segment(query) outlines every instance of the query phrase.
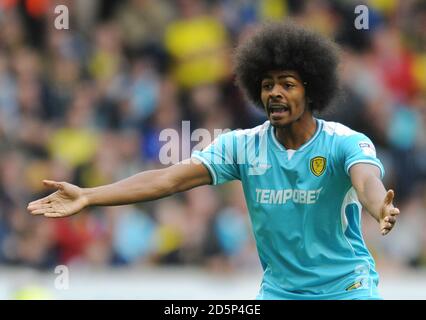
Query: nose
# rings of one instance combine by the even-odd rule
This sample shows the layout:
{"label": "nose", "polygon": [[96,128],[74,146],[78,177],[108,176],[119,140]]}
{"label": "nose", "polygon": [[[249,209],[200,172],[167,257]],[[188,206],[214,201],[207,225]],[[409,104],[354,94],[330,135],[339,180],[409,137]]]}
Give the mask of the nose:
{"label": "nose", "polygon": [[281,86],[275,84],[272,89],[269,93],[269,99],[274,100],[279,100],[283,98],[283,95],[279,87]]}

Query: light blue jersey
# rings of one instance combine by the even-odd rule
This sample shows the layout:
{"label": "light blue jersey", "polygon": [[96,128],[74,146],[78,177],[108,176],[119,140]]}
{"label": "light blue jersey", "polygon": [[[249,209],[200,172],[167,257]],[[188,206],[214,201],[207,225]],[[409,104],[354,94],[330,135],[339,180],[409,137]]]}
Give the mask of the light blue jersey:
{"label": "light blue jersey", "polygon": [[258,252],[264,273],[258,299],[380,299],[377,289],[378,279],[374,261],[364,242],[361,231],[361,206],[350,180],[349,168],[356,163],[369,163],[379,167],[383,178],[384,169],[376,154],[373,144],[366,136],[341,124],[317,119],[317,130],[313,137],[297,150],[286,150],[276,139],[273,128],[268,121],[254,129],[237,130],[221,135],[210,145],[202,151],[195,151],[192,156],[203,162],[210,172],[214,185],[234,180],[241,180],[250,216]]}

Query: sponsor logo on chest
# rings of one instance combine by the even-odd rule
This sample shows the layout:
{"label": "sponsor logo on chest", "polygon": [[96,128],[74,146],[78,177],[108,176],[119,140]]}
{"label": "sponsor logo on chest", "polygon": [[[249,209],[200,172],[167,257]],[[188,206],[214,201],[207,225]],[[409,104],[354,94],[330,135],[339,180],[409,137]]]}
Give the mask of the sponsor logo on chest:
{"label": "sponsor logo on chest", "polygon": [[288,189],[281,189],[277,190],[273,189],[262,189],[256,188],[256,202],[263,204],[285,204],[290,201],[294,203],[303,204],[315,204],[318,199],[322,189],[322,187],[316,190],[310,190]]}

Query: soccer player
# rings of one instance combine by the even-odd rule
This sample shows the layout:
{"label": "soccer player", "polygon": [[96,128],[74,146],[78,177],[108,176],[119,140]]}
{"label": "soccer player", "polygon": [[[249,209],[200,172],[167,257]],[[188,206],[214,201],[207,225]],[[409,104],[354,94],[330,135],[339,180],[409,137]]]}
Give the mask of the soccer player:
{"label": "soccer player", "polygon": [[325,121],[314,117],[313,112],[323,110],[336,94],[338,86],[338,50],[333,42],[311,31],[286,23],[265,24],[249,39],[237,48],[235,56],[235,71],[238,83],[249,99],[267,113],[268,121],[252,129],[232,131],[222,135],[202,151],[195,151],[190,160],[162,169],[143,172],[112,184],[91,188],[82,188],[65,182],[43,181],[48,186],[58,190],[42,199],[29,203],[28,208],[31,214],[49,217],[64,217],[72,215],[89,206],[111,206],[158,199],[199,186],[209,184],[217,185],[233,180],[241,180],[244,191],[260,260],[264,272],[258,299],[381,299],[378,290],[378,277],[374,261],[365,244],[361,232],[361,211],[363,207],[379,222],[381,235],[385,235],[394,227],[399,210],[393,206],[394,191],[386,191],[381,181],[384,169],[369,138],[339,123]]}

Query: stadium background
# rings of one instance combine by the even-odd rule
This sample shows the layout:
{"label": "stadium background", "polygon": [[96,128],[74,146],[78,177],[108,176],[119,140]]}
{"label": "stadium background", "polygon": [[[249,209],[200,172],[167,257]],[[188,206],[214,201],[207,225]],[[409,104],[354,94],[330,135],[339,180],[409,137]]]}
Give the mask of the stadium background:
{"label": "stadium background", "polygon": [[[182,120],[189,120],[192,129],[248,128],[265,121],[264,115],[245,102],[233,82],[231,53],[238,41],[250,36],[255,24],[262,21],[293,19],[335,39],[343,47],[341,72],[344,94],[332,110],[321,117],[341,122],[368,135],[373,141],[386,170],[385,185],[396,190],[396,203],[402,213],[394,230],[386,237],[381,236],[376,222],[367,214],[363,214],[363,233],[381,276],[381,292],[386,299],[426,298],[426,31],[426,2],[422,0],[373,0],[365,2],[369,9],[369,30],[355,30],[354,25],[356,1],[247,0],[175,1],[149,0],[110,1],[92,0],[0,0],[0,299],[37,298],[57,298],[252,299],[256,296],[261,274],[240,185],[235,183],[213,188],[206,186],[159,201],[131,206],[92,208],[68,219],[52,220],[30,216],[25,209],[29,201],[47,194],[41,183],[44,178],[67,181],[86,187],[112,182],[143,170],[164,167],[159,161],[159,134],[163,128],[174,128],[180,133]],[[70,30],[54,30],[54,6],[65,3],[70,11]],[[54,289],[56,265],[69,266],[69,290]],[[182,153],[181,144],[175,144],[176,151]]]}

